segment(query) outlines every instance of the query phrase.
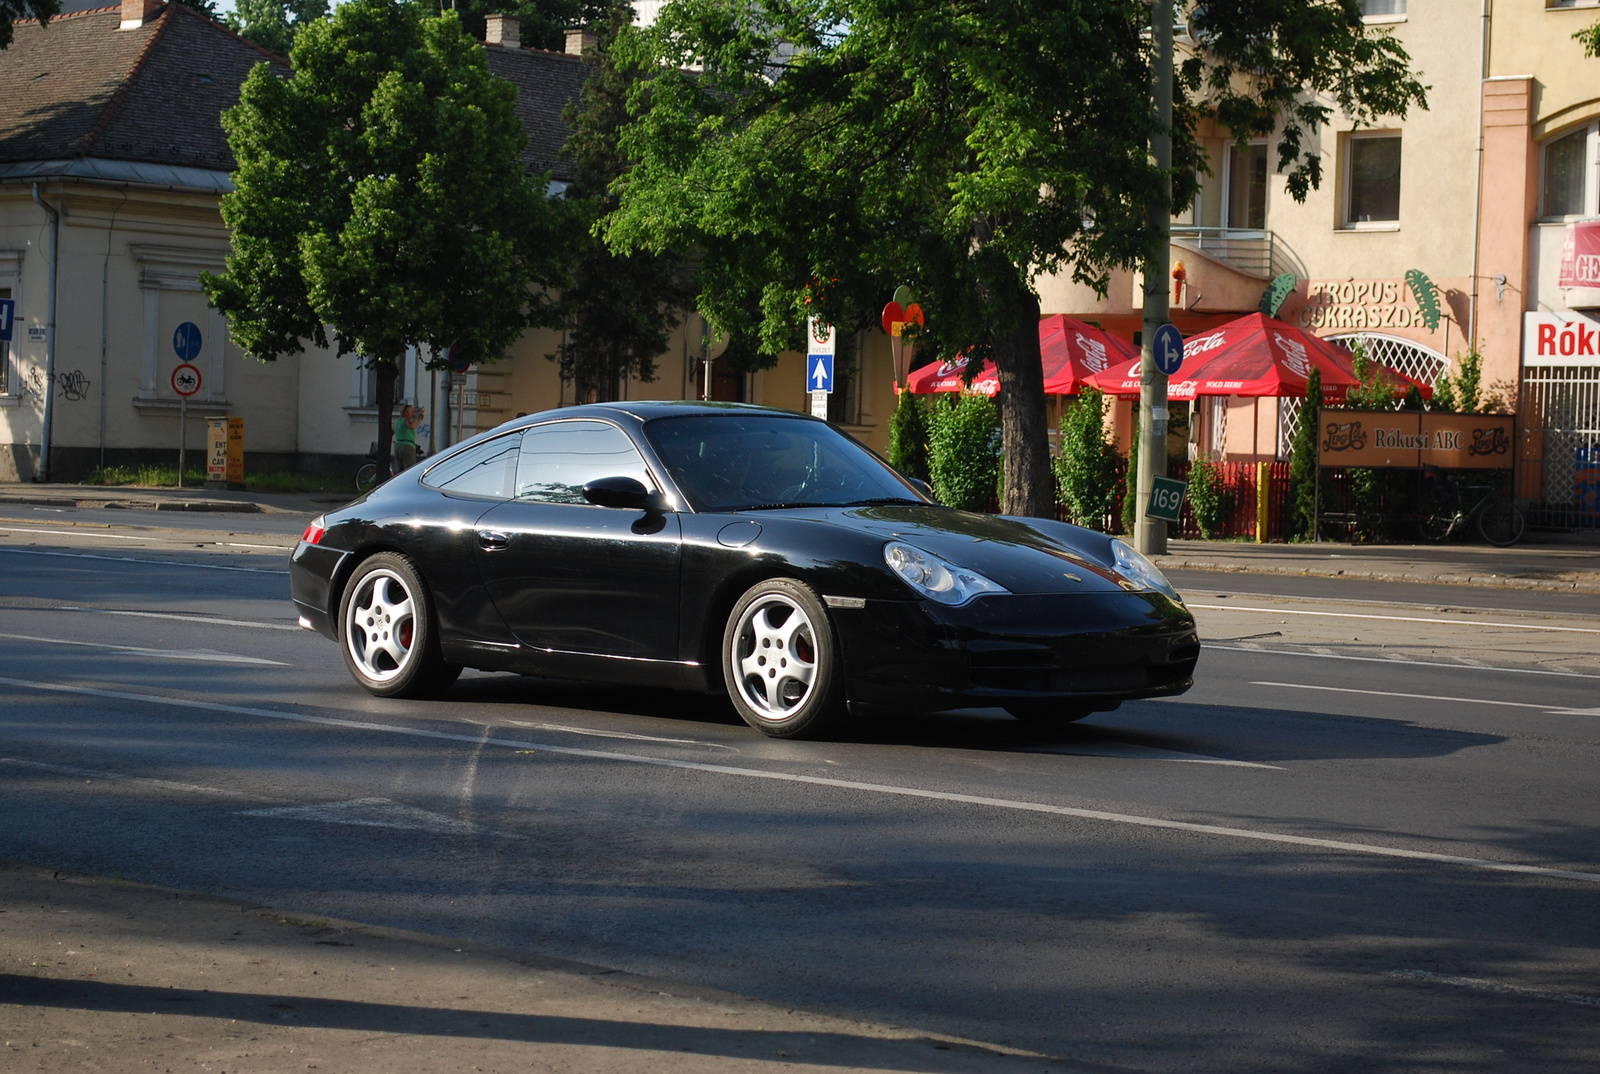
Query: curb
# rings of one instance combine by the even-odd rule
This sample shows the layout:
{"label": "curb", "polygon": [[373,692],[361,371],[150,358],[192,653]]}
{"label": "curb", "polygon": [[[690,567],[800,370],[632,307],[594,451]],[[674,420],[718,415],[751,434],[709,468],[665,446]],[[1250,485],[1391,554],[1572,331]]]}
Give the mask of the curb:
{"label": "curb", "polygon": [[203,500],[160,500],[83,498],[52,496],[0,496],[0,504],[8,504],[76,508],[96,508],[138,510],[209,512],[220,513],[263,513],[265,509],[261,504],[249,501]]}
{"label": "curb", "polygon": [[1460,573],[1445,573],[1423,576],[1414,571],[1402,572],[1344,567],[1320,569],[1304,566],[1279,566],[1208,561],[1173,560],[1167,557],[1158,557],[1155,562],[1164,570],[1188,570],[1235,574],[1267,574],[1283,576],[1343,578],[1364,580],[1459,585],[1476,587],[1600,594],[1600,576],[1592,572],[1574,573],[1565,577],[1560,576],[1534,577],[1507,575],[1487,575]]}

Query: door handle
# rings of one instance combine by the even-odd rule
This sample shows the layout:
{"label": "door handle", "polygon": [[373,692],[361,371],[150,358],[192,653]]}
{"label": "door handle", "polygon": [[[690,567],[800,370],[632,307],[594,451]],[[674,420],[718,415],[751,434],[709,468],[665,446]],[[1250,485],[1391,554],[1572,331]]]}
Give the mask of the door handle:
{"label": "door handle", "polygon": [[507,548],[510,542],[510,536],[500,531],[486,530],[478,530],[477,537],[480,548],[486,551],[493,551]]}

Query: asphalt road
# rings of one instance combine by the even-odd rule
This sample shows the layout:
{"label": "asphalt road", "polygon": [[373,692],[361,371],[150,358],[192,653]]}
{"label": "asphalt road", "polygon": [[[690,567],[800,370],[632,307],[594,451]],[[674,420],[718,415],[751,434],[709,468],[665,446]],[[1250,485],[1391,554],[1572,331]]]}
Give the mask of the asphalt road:
{"label": "asphalt road", "polygon": [[1195,690],[1181,699],[1135,703],[1043,737],[997,711],[856,722],[835,742],[775,743],[744,727],[720,699],[567,685],[471,673],[436,703],[373,700],[350,681],[334,644],[293,627],[283,553],[297,527],[278,518],[183,519],[183,528],[133,530],[107,512],[6,509],[0,523],[0,857],[469,939],[738,992],[787,1005],[914,1027],[1120,1068],[1157,1071],[1592,1070],[1600,1048],[1600,804],[1600,601],[1571,595],[1227,575],[1180,576],[1207,643]]}

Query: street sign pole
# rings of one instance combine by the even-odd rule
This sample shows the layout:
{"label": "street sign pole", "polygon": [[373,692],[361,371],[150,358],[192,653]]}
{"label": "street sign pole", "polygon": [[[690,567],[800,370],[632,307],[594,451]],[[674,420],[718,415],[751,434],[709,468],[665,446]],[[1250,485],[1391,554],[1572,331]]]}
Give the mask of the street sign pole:
{"label": "street sign pole", "polygon": [[187,403],[187,396],[180,396],[180,440],[178,462],[177,487],[183,488],[186,448],[186,435],[187,423],[186,419]]}
{"label": "street sign pole", "polygon": [[[1167,376],[1158,368],[1155,350],[1157,330],[1169,321],[1168,286],[1171,183],[1169,174],[1163,181],[1163,194],[1148,205],[1147,218],[1154,237],[1144,265],[1144,297],[1141,341],[1139,442],[1134,531],[1134,547],[1144,555],[1166,553],[1166,521],[1148,517],[1144,508],[1150,501],[1156,478],[1165,476],[1168,414]],[[1165,173],[1171,169],[1172,77],[1173,24],[1172,5],[1164,0],[1152,0],[1152,30],[1154,46],[1152,81],[1156,128],[1150,147],[1154,165]]]}
{"label": "street sign pole", "polygon": [[198,335],[196,334],[193,348],[177,346],[179,355],[185,359],[175,368],[171,377],[171,386],[180,399],[180,438],[178,458],[178,487],[182,488],[186,458],[187,403],[189,397],[197,393],[203,381],[200,370],[189,362],[187,358],[196,356],[199,350]]}

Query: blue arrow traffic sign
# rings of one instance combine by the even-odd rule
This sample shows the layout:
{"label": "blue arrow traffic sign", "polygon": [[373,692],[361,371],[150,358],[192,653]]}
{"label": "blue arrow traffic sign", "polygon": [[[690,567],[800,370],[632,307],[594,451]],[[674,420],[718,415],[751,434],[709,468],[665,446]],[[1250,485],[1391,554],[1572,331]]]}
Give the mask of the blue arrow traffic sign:
{"label": "blue arrow traffic sign", "polygon": [[201,353],[202,337],[199,327],[192,322],[186,321],[177,326],[173,339],[173,347],[181,363],[189,363]]}
{"label": "blue arrow traffic sign", "polygon": [[1183,340],[1180,332],[1175,325],[1168,323],[1160,326],[1155,332],[1152,343],[1154,361],[1159,371],[1165,375],[1172,376],[1180,369],[1184,354]]}
{"label": "blue arrow traffic sign", "polygon": [[11,299],[0,299],[0,342],[7,342],[12,340],[15,314],[15,301]]}
{"label": "blue arrow traffic sign", "polygon": [[834,365],[834,354],[812,354],[807,357],[808,375],[808,392],[822,392],[827,393],[832,392]]}

